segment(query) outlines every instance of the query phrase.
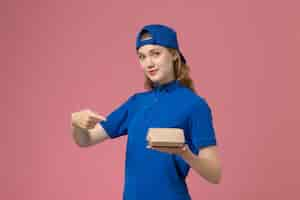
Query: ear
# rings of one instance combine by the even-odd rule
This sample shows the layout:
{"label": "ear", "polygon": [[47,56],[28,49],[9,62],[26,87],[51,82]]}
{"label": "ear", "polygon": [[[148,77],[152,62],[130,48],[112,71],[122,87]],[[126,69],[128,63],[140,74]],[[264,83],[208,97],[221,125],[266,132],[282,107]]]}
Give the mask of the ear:
{"label": "ear", "polygon": [[174,51],[173,56],[173,61],[177,61],[175,60],[179,59],[179,55],[177,51]]}

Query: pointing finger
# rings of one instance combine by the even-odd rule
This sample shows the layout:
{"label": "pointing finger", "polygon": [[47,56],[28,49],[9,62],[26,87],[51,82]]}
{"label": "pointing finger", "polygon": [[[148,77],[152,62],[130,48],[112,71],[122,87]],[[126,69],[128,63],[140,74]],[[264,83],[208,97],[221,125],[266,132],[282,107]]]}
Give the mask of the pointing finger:
{"label": "pointing finger", "polygon": [[102,116],[98,115],[94,113],[90,113],[92,114],[88,117],[91,119],[97,121],[106,121],[106,118]]}

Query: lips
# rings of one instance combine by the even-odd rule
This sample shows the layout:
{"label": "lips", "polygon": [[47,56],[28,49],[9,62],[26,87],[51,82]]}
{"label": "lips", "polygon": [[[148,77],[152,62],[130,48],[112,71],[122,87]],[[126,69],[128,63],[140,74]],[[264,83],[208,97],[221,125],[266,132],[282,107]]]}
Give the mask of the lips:
{"label": "lips", "polygon": [[159,69],[155,69],[155,70],[148,71],[150,75],[155,75],[158,70]]}

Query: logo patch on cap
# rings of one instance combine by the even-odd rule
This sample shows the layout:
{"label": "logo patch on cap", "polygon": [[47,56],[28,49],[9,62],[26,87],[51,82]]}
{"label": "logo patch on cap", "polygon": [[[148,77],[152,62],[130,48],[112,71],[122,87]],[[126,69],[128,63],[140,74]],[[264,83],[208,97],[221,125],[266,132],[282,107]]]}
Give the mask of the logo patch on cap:
{"label": "logo patch on cap", "polygon": [[140,41],[151,40],[152,39],[152,35],[148,32],[150,31],[144,30],[143,30],[140,35]]}

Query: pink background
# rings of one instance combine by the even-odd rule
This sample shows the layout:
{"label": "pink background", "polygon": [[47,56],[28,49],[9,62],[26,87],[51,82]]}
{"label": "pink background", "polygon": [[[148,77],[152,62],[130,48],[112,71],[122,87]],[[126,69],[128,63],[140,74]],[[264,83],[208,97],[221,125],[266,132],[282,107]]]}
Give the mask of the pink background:
{"label": "pink background", "polygon": [[191,67],[191,73],[199,93],[207,99],[213,110],[214,121],[223,169],[222,182],[218,185],[210,184],[191,170],[188,179],[188,184],[193,199],[225,200],[264,200],[299,199],[299,177],[300,160],[298,155],[300,99],[299,89],[300,55],[300,4],[298,0],[276,1],[259,0],[155,1],[78,1],[57,0],[53,1],[29,0],[25,1],[9,0],[1,1],[1,75],[1,143],[0,198],[13,200],[88,199],[121,199],[122,195],[126,137],[108,141],[89,148],[80,148],[73,143],[70,130],[70,116],[72,112],[87,108],[105,116],[134,92],[143,91],[143,77],[135,52],[135,35],[142,26],[149,23],[163,23],[171,26],[177,31],[181,48]]}

